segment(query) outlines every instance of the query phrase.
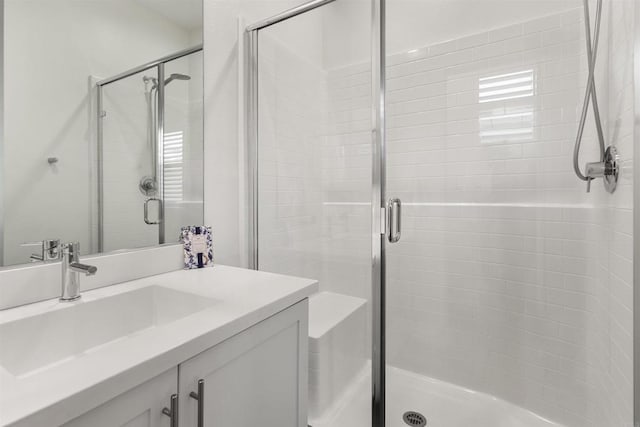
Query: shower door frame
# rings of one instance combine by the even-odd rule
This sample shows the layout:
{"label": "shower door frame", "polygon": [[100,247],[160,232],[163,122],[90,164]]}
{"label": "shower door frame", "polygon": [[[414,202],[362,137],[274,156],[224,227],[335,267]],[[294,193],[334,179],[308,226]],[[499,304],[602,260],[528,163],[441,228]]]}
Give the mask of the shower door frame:
{"label": "shower door frame", "polygon": [[158,197],[161,201],[158,219],[158,244],[166,243],[165,231],[164,208],[164,149],[164,138],[165,94],[165,66],[168,62],[185,57],[191,54],[203,51],[203,44],[199,44],[133,68],[106,79],[101,80],[96,83],[97,123],[97,177],[98,241],[98,252],[104,252],[104,186],[103,179],[104,167],[103,163],[104,135],[103,121],[106,114],[103,105],[104,98],[103,93],[104,87],[110,84],[132,76],[147,70],[156,69],[158,82],[164,82],[158,85],[157,100],[158,105],[156,125],[155,132],[157,136],[156,143],[156,157],[155,162]]}
{"label": "shower door frame", "polygon": [[640,5],[635,1],[633,5],[634,22],[632,27],[634,35],[633,45],[634,53],[634,63],[633,82],[634,100],[633,104],[635,123],[633,131],[634,148],[633,157],[633,229],[633,283],[633,329],[632,333],[633,345],[633,417],[634,427],[640,427],[640,214],[640,106]]}
{"label": "shower door frame", "polygon": [[[372,418],[372,427],[385,427],[386,359],[386,298],[385,287],[386,203],[385,175],[386,163],[385,138],[385,0],[371,0],[371,57],[372,85],[371,89],[372,131],[371,244],[372,334],[371,340],[372,376],[371,414]],[[245,140],[247,156],[248,231],[247,242],[249,268],[257,270],[259,265],[258,231],[258,125],[258,73],[259,31],[270,26],[340,0],[314,0],[247,26],[244,31],[245,71],[244,79],[245,125]]]}

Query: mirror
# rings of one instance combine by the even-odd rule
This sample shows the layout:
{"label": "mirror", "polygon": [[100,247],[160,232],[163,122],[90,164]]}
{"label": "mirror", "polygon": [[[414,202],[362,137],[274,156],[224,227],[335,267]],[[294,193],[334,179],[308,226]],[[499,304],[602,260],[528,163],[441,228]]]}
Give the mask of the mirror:
{"label": "mirror", "polygon": [[42,255],[42,240],[80,241],[82,255],[110,251],[131,249],[177,242],[181,226],[203,224],[203,89],[202,0],[3,0],[2,5],[3,51],[0,67],[2,77],[0,127],[0,267],[37,261]]}

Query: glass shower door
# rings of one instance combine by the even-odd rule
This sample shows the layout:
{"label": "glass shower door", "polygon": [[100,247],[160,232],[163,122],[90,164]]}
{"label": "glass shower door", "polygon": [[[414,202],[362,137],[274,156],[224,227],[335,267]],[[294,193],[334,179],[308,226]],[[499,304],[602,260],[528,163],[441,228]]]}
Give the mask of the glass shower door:
{"label": "glass shower door", "polygon": [[[309,304],[309,425],[316,427],[369,427],[371,423],[371,365],[370,361],[371,311],[371,132],[370,12],[368,2],[339,1],[257,30],[257,93],[257,234],[257,269],[265,271],[314,278],[319,281],[320,292],[312,297]],[[348,399],[351,410],[346,414],[342,409]]]}
{"label": "glass shower door", "polygon": [[[101,90],[102,114],[101,119],[101,162],[102,177],[99,207],[101,228],[98,232],[101,252],[118,249],[146,247],[169,242],[178,242],[181,226],[202,224],[203,212],[203,108],[202,51],[197,51],[104,85]],[[163,81],[159,77],[162,69]]]}
{"label": "glass shower door", "polygon": [[[102,92],[103,115],[102,119],[102,199],[100,205],[102,220],[102,233],[101,251],[108,251],[125,248],[135,248],[155,245],[159,244],[159,224],[144,224],[143,207],[148,197],[139,189],[144,177],[152,178],[157,164],[154,157],[155,132],[152,120],[154,113],[151,103],[155,102],[149,91],[153,80],[157,80],[157,69],[151,69],[103,86]],[[153,202],[149,219],[154,223],[159,219],[157,214],[158,204]]]}
{"label": "glass shower door", "polygon": [[177,242],[181,226],[202,224],[204,211],[203,204],[204,185],[203,158],[204,143],[203,134],[203,53],[200,51],[169,62],[165,64],[165,79],[172,79],[165,84],[163,160],[163,217],[165,233],[165,242]]}
{"label": "glass shower door", "polygon": [[[401,240],[385,243],[386,291],[386,425],[547,427],[618,426],[632,425],[632,260],[631,237],[632,223],[631,170],[613,194],[606,192],[601,179],[592,181],[590,193],[573,172],[573,149],[588,76],[583,2],[474,0],[462,1],[387,1],[386,58],[386,199],[401,199],[401,214],[395,203],[390,224],[401,215]],[[609,119],[604,128],[606,144],[614,145],[627,161],[633,154],[631,2],[605,0],[595,81],[602,116]],[[591,106],[578,165],[597,161],[600,154]],[[591,10],[591,32],[596,14]]]}

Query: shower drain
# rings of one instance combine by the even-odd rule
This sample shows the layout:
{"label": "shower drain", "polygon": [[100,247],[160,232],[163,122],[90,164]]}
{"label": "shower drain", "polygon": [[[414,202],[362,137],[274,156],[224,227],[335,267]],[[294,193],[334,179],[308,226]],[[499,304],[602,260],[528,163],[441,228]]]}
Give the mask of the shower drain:
{"label": "shower drain", "polygon": [[413,427],[423,427],[427,425],[427,421],[425,417],[421,414],[417,412],[412,411],[408,411],[403,414],[403,419],[406,424]]}

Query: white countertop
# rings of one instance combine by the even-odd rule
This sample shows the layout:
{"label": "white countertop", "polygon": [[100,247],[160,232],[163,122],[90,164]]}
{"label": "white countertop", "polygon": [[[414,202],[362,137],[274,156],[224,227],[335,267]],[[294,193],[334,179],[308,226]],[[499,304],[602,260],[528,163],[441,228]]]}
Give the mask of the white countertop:
{"label": "white countertop", "polygon": [[[25,377],[16,377],[0,367],[0,426],[33,427],[59,425],[176,366],[182,362],[315,293],[317,289],[317,281],[223,266],[210,268],[173,272],[97,289],[83,294],[80,304],[107,296],[155,285],[180,290],[216,300],[216,304],[196,313],[167,324],[150,329],[131,337],[107,344],[98,351],[89,353]],[[58,308],[71,303],[60,303],[55,299],[32,304],[0,312],[0,324]]]}

